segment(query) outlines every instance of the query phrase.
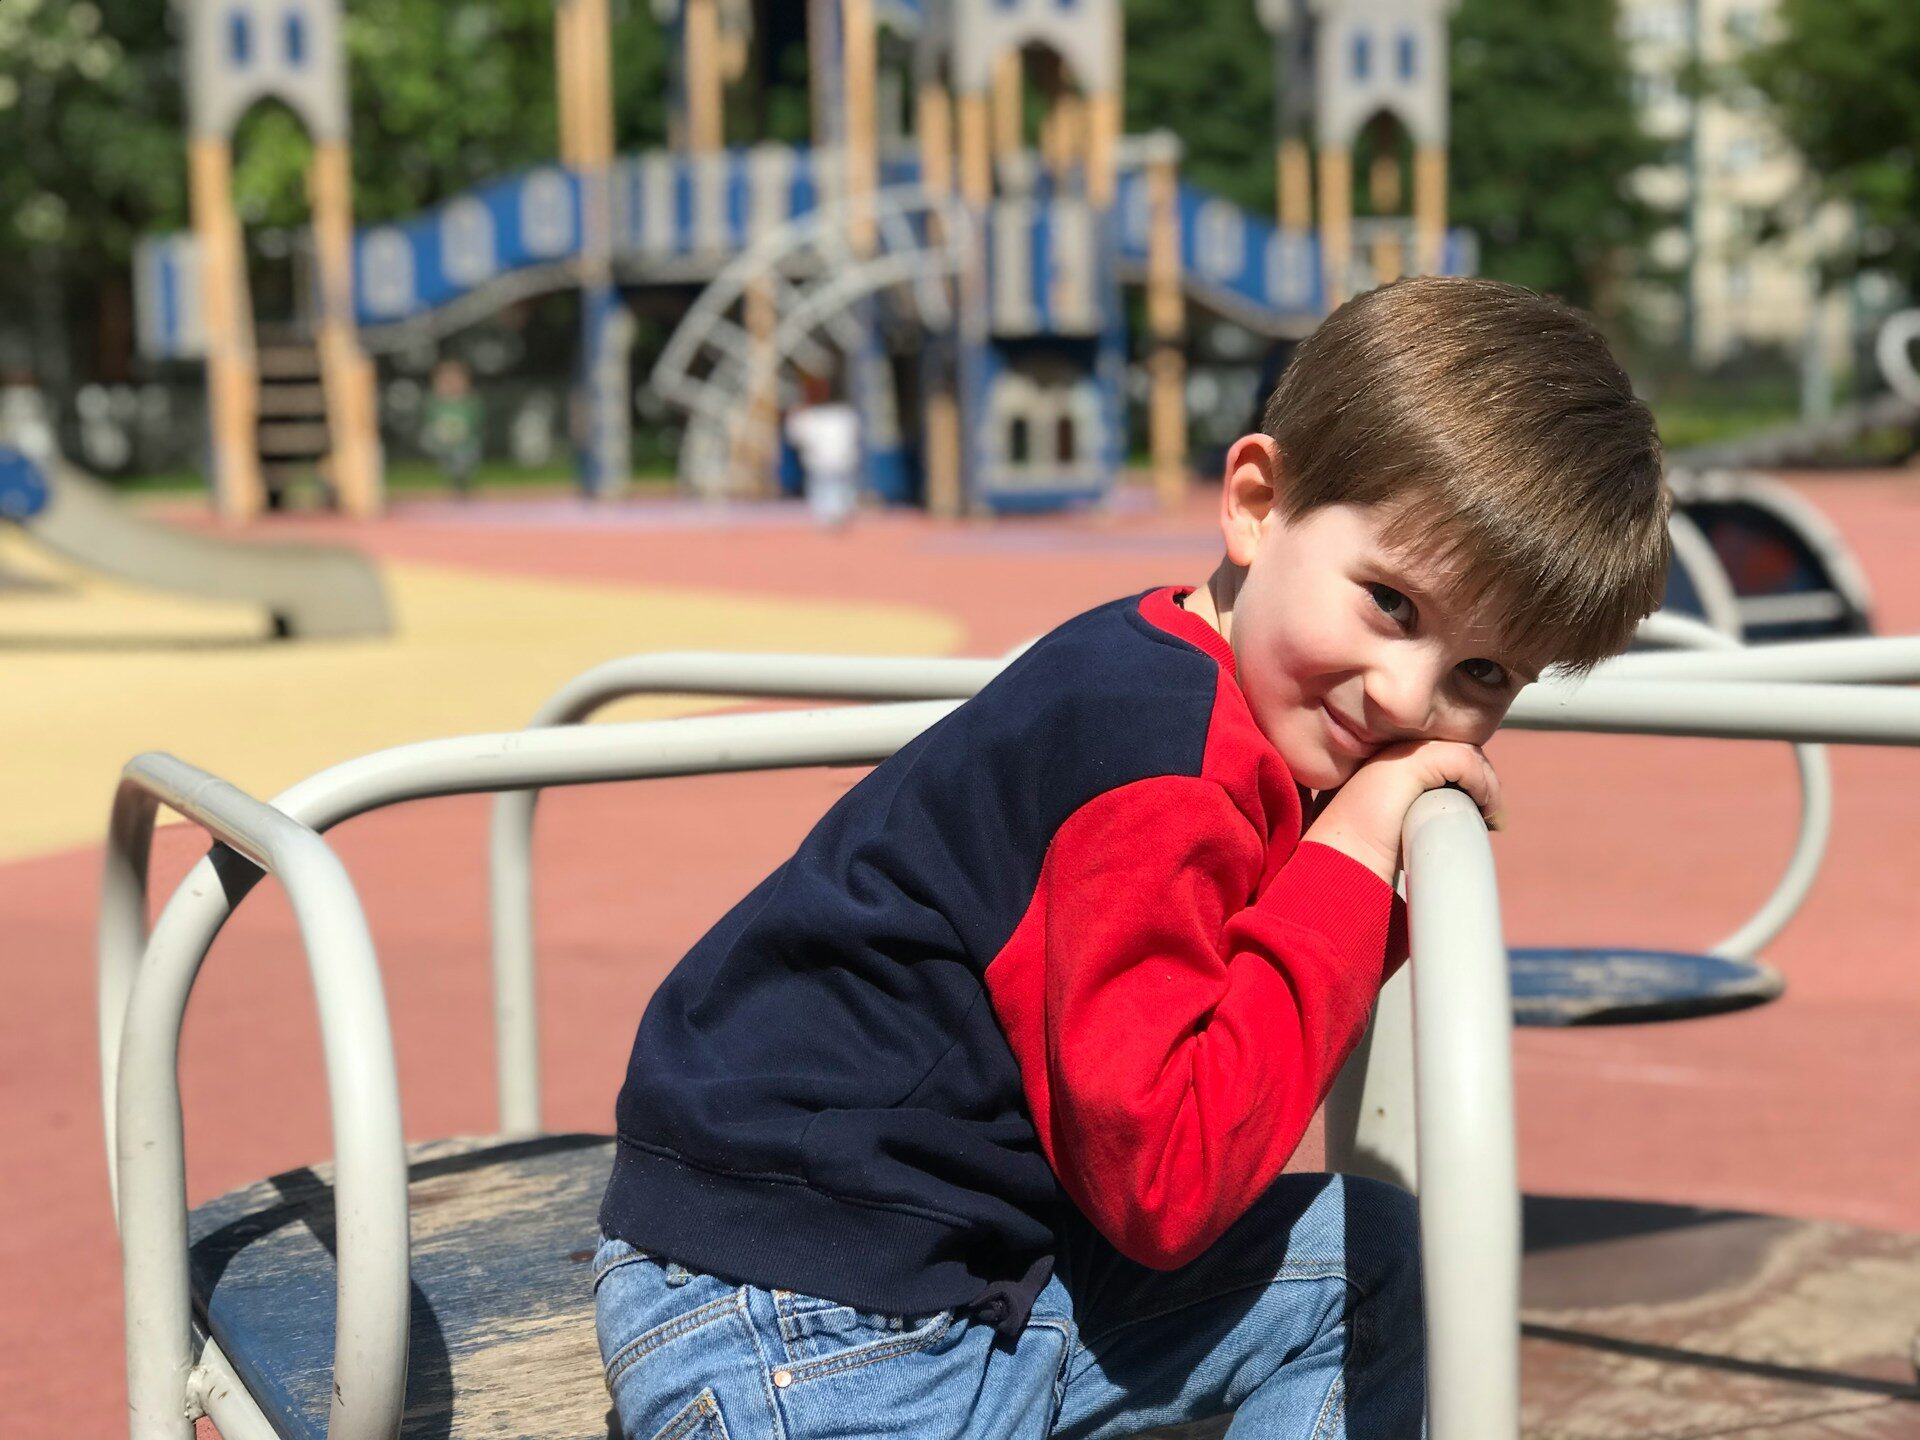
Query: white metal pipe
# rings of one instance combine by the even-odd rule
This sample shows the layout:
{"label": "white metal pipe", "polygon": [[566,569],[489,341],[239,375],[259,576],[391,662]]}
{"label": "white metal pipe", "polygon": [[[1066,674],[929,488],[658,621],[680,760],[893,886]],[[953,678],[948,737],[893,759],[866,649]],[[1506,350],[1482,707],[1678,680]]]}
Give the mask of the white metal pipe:
{"label": "white metal pipe", "polygon": [[[995,660],[700,652],[667,652],[618,658],[578,675],[544,704],[531,721],[533,728],[581,723],[607,704],[636,695],[672,693],[822,700],[904,701],[966,697],[983,687],[1002,666]],[[537,787],[499,793],[493,804],[489,837],[489,885],[497,1083],[501,1134],[511,1136],[539,1133],[541,1106],[531,849]]]}
{"label": "white metal pipe", "polygon": [[1892,636],[1873,638],[1847,638],[1770,644],[1705,655],[1664,652],[1631,653],[1606,661],[1594,671],[1595,679],[1715,679],[1796,682],[1888,684],[1920,681],[1920,636]]}
{"label": "white metal pipe", "polygon": [[[145,754],[128,763],[115,802],[115,840],[149,838],[153,810],[161,803],[204,826],[218,842],[282,880],[306,949],[319,1008],[336,1154],[334,1197],[337,1237],[336,1320],[329,1440],[385,1440],[397,1431],[404,1398],[408,1306],[406,1166],[393,1053],[377,963],[358,899],[338,860],[314,832],[225,783],[169,756]],[[193,1434],[187,1395],[193,1364],[183,1137],[178,1082],[178,1047],[187,999],[208,947],[195,933],[193,910],[220,868],[210,856],[164,909],[132,977],[119,1030],[113,1135],[123,1255],[130,1432],[138,1440],[185,1440]],[[124,934],[101,954],[103,973],[124,962],[131,934]],[[136,869],[122,858],[109,866],[107,885],[123,888]],[[123,894],[110,913],[131,913]],[[147,810],[143,821],[128,816],[134,807]]]}
{"label": "white metal pipe", "polygon": [[1902,746],[1920,744],[1920,692],[1841,685],[1735,681],[1629,680],[1593,679],[1583,682],[1546,679],[1519,694],[1505,721],[1510,728],[1549,731],[1577,731],[1821,743]]}
{"label": "white metal pipe", "polygon": [[1483,822],[1471,800],[1455,791],[1431,791],[1410,807],[1403,832],[1408,889],[1415,1051],[1415,1100],[1429,1380],[1428,1433],[1432,1440],[1485,1440],[1519,1436],[1519,1294],[1521,1231],[1514,1124],[1510,994],[1492,857]]}
{"label": "white metal pipe", "polygon": [[[1712,947],[1709,953],[1734,959],[1749,960],[1784,929],[1812,889],[1830,837],[1833,799],[1831,769],[1824,747],[1798,744],[1793,749],[1801,793],[1801,807],[1794,845],[1778,882],[1749,919]],[[1695,652],[1687,657],[1669,656],[1665,659],[1689,659],[1697,666],[1703,651],[1715,657],[1746,654],[1746,647],[1709,626],[1686,617],[1655,615],[1644,621],[1638,633],[1642,637]]]}
{"label": "white metal pipe", "polygon": [[1382,988],[1361,1041],[1336,1077],[1322,1109],[1326,1168],[1337,1173],[1359,1175],[1418,1191],[1419,1171],[1415,1126],[1412,975],[1404,965]]}

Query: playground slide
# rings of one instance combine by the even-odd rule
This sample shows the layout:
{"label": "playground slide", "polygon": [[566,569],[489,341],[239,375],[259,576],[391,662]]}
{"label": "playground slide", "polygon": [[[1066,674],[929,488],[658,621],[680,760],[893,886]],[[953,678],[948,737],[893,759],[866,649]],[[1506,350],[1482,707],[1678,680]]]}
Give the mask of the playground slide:
{"label": "playground slide", "polygon": [[18,523],[33,540],[76,564],[127,582],[210,599],[258,603],[269,613],[275,635],[307,639],[383,635],[392,629],[384,591],[374,564],[352,550],[296,543],[229,540],[183,531],[141,518],[125,508],[106,485],[57,460],[43,466],[16,449],[0,446],[0,517]]}

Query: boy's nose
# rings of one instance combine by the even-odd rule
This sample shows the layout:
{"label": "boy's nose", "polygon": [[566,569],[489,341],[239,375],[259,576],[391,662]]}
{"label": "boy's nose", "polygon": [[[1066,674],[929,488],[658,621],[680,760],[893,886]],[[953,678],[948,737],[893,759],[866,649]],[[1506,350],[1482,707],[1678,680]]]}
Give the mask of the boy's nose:
{"label": "boy's nose", "polygon": [[1368,699],[1374,712],[1367,722],[1375,729],[1391,729],[1388,739],[1410,739],[1422,736],[1432,731],[1440,689],[1439,678],[1428,665],[1405,664],[1377,669],[1367,685]]}

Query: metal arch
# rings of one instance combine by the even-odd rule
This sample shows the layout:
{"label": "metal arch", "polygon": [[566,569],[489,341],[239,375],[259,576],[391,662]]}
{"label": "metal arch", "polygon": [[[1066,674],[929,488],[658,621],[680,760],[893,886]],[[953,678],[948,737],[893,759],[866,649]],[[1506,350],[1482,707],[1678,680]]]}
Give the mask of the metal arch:
{"label": "metal arch", "polygon": [[[680,462],[681,475],[694,489],[713,467],[724,469],[739,428],[759,413],[745,399],[764,390],[789,361],[816,366],[825,358],[814,335],[824,328],[843,351],[854,349],[862,338],[850,307],[883,290],[908,287],[925,323],[936,328],[949,322],[953,313],[946,283],[963,268],[971,236],[958,200],[930,194],[917,186],[898,186],[820,207],[769,230],[720,271],[695,302],[667,342],[650,378],[657,391],[692,417]],[[773,287],[780,318],[770,339],[758,344],[729,316],[755,283]],[[847,238],[851,225],[871,219],[881,248],[871,256],[854,255]],[[938,217],[939,241],[923,240],[915,224]],[[807,282],[796,286],[786,277],[803,272]]]}
{"label": "metal arch", "polygon": [[[227,906],[266,874],[278,875],[291,903],[309,961],[320,1018],[336,1153],[336,1330],[328,1440],[383,1440],[397,1432],[403,1408],[409,1307],[407,1175],[393,1050],[377,961],[357,895],[340,862],[314,831],[205,772],[164,754],[146,754],[126,765],[112,806],[99,932],[100,1024],[105,1124],[123,1256],[129,1420],[133,1440],[189,1440],[195,1430],[188,1396],[196,1373],[187,1244],[184,1144],[178,1076],[179,1040],[187,1001],[212,937],[197,938],[192,912],[209,891]],[[155,816],[162,804],[205,828],[218,844],[166,906],[149,938],[145,924],[147,865]]]}
{"label": "metal arch", "polygon": [[[1776,886],[1747,921],[1711,947],[1707,953],[1731,959],[1751,959],[1783,929],[1804,902],[1814,884],[1830,838],[1833,808],[1833,789],[1830,764],[1823,746],[1803,744],[1793,746],[1802,802],[1799,826],[1788,862]],[[1653,643],[1691,651],[1738,652],[1745,648],[1741,642],[1689,617],[1654,614],[1643,621],[1636,635]],[[1628,656],[1610,662],[1617,667],[1640,656]],[[1678,673],[1698,675],[1697,663],[1693,670]]]}
{"label": "metal arch", "polygon": [[[886,701],[966,698],[984,686],[1001,667],[1001,661],[743,654],[718,652],[671,652],[633,656],[608,662],[577,676],[545,703],[529,724],[537,728],[578,724],[616,700],[644,694],[699,694],[711,696]],[[499,793],[490,816],[489,883],[497,1077],[501,1133],[512,1136],[539,1132],[541,1104],[532,879],[532,834],[538,787]]]}

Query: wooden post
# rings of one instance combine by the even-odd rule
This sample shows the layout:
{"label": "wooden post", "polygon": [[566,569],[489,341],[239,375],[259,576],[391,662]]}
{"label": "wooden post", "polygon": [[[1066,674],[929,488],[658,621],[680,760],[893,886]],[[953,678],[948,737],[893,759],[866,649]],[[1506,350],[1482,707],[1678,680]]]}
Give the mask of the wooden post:
{"label": "wooden post", "polygon": [[[950,355],[945,366],[924,365],[922,373],[928,380],[923,416],[922,449],[928,513],[940,518],[955,518],[964,510],[958,404]],[[950,98],[944,86],[930,78],[921,85],[917,103],[917,125],[923,186],[930,196],[943,197],[951,193],[954,181],[953,128]],[[930,235],[937,243],[945,238],[945,218],[936,212],[929,217]]]}
{"label": "wooden post", "polygon": [[1438,146],[1423,146],[1415,153],[1414,214],[1418,250],[1417,263],[1422,273],[1439,273],[1444,259],[1448,160],[1445,148]]}
{"label": "wooden post", "polygon": [[1291,137],[1281,141],[1277,156],[1278,202],[1278,220],[1282,228],[1291,231],[1306,231],[1312,225],[1311,164],[1309,147],[1303,138]]}
{"label": "wooden post", "polygon": [[978,93],[963,93],[958,99],[961,192],[968,205],[983,206],[989,203],[993,188],[992,157],[987,97]]}
{"label": "wooden post", "polygon": [[688,100],[688,122],[687,147],[695,154],[707,154],[719,150],[724,142],[722,61],[716,0],[684,0],[683,22],[683,83]]}
{"label": "wooden post", "polygon": [[1320,225],[1326,310],[1334,310],[1346,297],[1347,277],[1351,259],[1352,233],[1351,215],[1352,185],[1351,151],[1344,147],[1322,148],[1319,156],[1320,186]]}
{"label": "wooden post", "polygon": [[309,175],[309,191],[321,303],[316,341],[328,414],[330,476],[337,501],[346,514],[357,517],[375,516],[382,507],[382,481],[374,367],[358,345],[353,309],[351,172],[347,144],[336,139],[315,144]]}
{"label": "wooden post", "polygon": [[1099,209],[1112,204],[1115,198],[1117,153],[1121,122],[1121,107],[1118,93],[1098,92],[1087,98],[1087,193],[1089,201]]}
{"label": "wooden post", "polygon": [[846,193],[853,212],[848,239],[858,255],[872,252],[876,230],[871,206],[877,189],[877,148],[875,102],[877,47],[872,0],[841,0],[843,35],[843,82],[845,101]]}
{"label": "wooden post", "polygon": [[241,234],[231,197],[231,153],[224,139],[196,136],[189,145],[191,210],[198,244],[205,337],[215,506],[224,519],[243,522],[259,513],[265,503],[257,438],[258,382]]}
{"label": "wooden post", "polygon": [[1187,487],[1187,419],[1185,403],[1185,359],[1182,347],[1185,313],[1181,281],[1177,162],[1171,143],[1148,161],[1147,178],[1150,221],[1148,261],[1147,318],[1151,349],[1149,364],[1151,387],[1149,429],[1154,487],[1162,508],[1174,510],[1183,504]]}

